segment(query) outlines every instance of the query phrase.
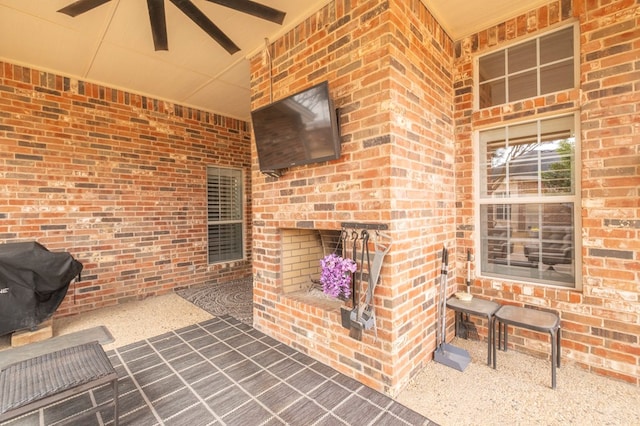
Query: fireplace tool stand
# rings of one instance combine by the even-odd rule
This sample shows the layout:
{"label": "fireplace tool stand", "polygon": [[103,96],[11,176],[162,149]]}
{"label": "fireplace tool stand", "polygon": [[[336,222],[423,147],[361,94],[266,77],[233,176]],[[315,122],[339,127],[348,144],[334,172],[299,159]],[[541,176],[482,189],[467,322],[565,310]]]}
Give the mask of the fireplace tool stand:
{"label": "fireplace tool stand", "polygon": [[448,257],[448,249],[443,246],[442,255],[442,263],[440,279],[440,289],[438,305],[439,305],[438,314],[438,322],[436,330],[438,345],[434,353],[434,360],[437,362],[458,370],[462,372],[466,368],[470,361],[470,357],[467,351],[447,343],[446,342],[446,297]]}

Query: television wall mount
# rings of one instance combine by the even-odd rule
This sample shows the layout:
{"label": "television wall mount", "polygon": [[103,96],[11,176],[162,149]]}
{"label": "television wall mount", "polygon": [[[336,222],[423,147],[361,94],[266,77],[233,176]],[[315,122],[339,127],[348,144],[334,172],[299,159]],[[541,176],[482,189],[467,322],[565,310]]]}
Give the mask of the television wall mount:
{"label": "television wall mount", "polygon": [[286,169],[280,169],[276,170],[261,170],[261,174],[262,173],[267,176],[275,178],[277,178],[281,177],[284,173]]}

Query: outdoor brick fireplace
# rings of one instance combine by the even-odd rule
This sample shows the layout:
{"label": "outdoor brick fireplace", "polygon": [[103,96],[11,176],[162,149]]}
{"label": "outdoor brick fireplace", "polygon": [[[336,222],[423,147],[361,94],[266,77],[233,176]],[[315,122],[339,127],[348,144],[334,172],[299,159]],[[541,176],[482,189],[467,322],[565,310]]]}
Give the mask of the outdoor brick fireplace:
{"label": "outdoor brick fireplace", "polygon": [[[440,265],[438,256],[443,244],[454,246],[454,157],[451,77],[438,64],[452,62],[452,43],[421,2],[414,2],[404,10],[396,10],[398,3],[351,6],[343,2],[332,2],[269,46],[269,54],[262,52],[251,59],[252,109],[327,80],[331,97],[339,111],[343,154],[339,160],[292,168],[279,177],[260,174],[255,144],[252,148],[254,326],[260,330],[380,391],[395,395],[430,358],[435,346],[435,281]],[[319,274],[319,261],[327,249],[322,247],[321,231],[339,233],[346,222],[384,226],[393,246],[385,257],[374,298],[377,334],[366,330],[358,341],[341,324],[341,308],[350,302],[308,296],[309,275]],[[421,47],[419,53],[403,47],[402,42]],[[408,88],[398,82],[411,81]],[[404,34],[401,41],[393,34]],[[396,12],[404,17],[396,20]]]}

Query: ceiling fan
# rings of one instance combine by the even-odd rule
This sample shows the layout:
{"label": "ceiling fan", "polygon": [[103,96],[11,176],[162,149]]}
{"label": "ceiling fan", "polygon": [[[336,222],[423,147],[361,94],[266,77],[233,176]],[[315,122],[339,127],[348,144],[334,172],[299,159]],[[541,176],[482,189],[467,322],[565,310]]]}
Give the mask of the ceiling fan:
{"label": "ceiling fan", "polygon": [[[173,4],[219,44],[231,55],[237,52],[241,49],[225,34],[197,7],[189,0],[170,0]],[[213,3],[233,9],[281,25],[284,20],[286,13],[250,0],[206,0]],[[155,50],[168,50],[168,43],[165,12],[164,0],[146,0],[148,9]],[[112,0],[78,0],[57,11],[74,17],[93,9]]]}

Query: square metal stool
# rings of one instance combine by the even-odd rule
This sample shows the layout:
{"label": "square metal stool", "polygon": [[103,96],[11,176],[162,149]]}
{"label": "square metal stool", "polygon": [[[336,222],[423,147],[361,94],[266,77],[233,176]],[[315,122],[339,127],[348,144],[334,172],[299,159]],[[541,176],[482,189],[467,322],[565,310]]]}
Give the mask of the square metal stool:
{"label": "square metal stool", "polygon": [[[495,314],[495,322],[498,326],[498,347],[500,342],[501,326],[504,330],[504,342],[503,350],[507,351],[508,331],[508,325],[525,328],[531,330],[540,332],[549,333],[551,345],[552,383],[552,389],[556,389],[556,366],[560,368],[561,352],[561,333],[560,320],[558,315],[554,313],[527,308],[507,305],[499,309]],[[496,369],[496,347],[495,330],[494,330],[493,353],[493,368]]]}
{"label": "square metal stool", "polygon": [[482,299],[475,297],[468,301],[461,300],[451,296],[446,303],[447,307],[455,311],[456,313],[456,332],[458,329],[458,313],[481,316],[487,318],[488,338],[487,336],[488,343],[487,365],[491,365],[492,353],[492,346],[494,327],[493,321],[495,312],[499,310],[501,305],[495,302]]}

